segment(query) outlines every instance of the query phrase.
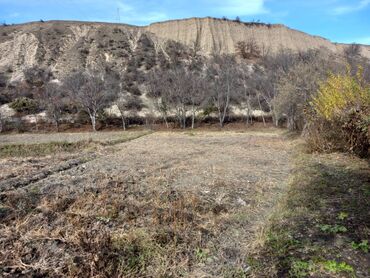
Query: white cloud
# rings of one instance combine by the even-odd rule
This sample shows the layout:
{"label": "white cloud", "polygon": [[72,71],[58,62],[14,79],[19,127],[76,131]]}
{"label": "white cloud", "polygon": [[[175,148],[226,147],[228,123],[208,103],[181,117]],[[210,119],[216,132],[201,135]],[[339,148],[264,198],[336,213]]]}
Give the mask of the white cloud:
{"label": "white cloud", "polygon": [[332,13],[336,15],[340,15],[349,13],[359,11],[366,8],[370,4],[370,0],[362,0],[357,3],[358,4],[350,5],[346,5],[338,6],[333,9]]}
{"label": "white cloud", "polygon": [[245,16],[252,15],[263,14],[268,12],[264,4],[265,4],[265,0],[219,0],[215,1],[209,1],[214,3],[215,10],[220,13],[227,16]]}

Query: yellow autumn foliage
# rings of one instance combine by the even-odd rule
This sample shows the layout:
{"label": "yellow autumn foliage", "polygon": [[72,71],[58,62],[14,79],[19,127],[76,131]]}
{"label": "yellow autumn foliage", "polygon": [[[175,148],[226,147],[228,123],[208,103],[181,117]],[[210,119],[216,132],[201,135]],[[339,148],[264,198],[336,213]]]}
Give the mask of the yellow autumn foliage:
{"label": "yellow autumn foliage", "polygon": [[340,116],[343,112],[349,109],[358,109],[370,107],[370,89],[368,85],[364,85],[362,77],[362,70],[360,67],[358,70],[357,76],[351,76],[349,71],[344,75],[337,75],[331,74],[327,80],[320,85],[317,96],[313,98],[313,100],[311,104],[318,116],[330,121],[334,119],[336,116]]}
{"label": "yellow autumn foliage", "polygon": [[363,78],[363,70],[359,66],[356,76],[351,75],[350,69],[344,74],[337,75],[331,74],[326,81],[320,84],[319,89],[316,95],[310,103],[312,109],[308,109],[306,113],[307,126],[306,127],[307,141],[310,148],[316,151],[342,151],[352,153],[362,157],[370,156],[370,84],[365,82]]}

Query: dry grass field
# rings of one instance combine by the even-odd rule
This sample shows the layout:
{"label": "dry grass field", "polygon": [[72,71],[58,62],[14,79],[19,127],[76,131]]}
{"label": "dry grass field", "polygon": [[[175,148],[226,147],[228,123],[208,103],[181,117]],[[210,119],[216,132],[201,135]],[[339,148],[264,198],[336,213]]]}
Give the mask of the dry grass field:
{"label": "dry grass field", "polygon": [[[25,155],[19,150],[25,147],[3,146],[0,162],[0,276],[21,277],[234,277],[260,276],[303,277],[297,274],[320,273],[320,277],[352,277],[355,272],[347,269],[325,276],[325,269],[310,269],[299,248],[288,244],[284,236],[289,232],[289,244],[292,237],[306,237],[310,224],[315,230],[317,218],[334,212],[328,207],[311,213],[301,207],[317,200],[302,193],[312,192],[295,187],[310,186],[310,180],[321,170],[303,167],[308,160],[297,162],[297,140],[290,139],[279,130],[267,129],[262,131],[192,132],[129,132],[113,138],[106,134],[82,144],[74,138],[67,145],[39,153],[31,151]],[[56,136],[46,134],[41,145],[34,145],[29,137],[24,135],[28,148],[49,148]],[[360,277],[366,277],[366,261],[359,263]],[[360,222],[364,229],[357,242],[367,234],[365,214]],[[297,215],[308,222],[304,225],[294,225]],[[294,206],[283,205],[288,195]],[[339,207],[333,219],[342,211]],[[364,166],[364,162],[357,163],[352,165]],[[323,163],[325,159],[315,158]]]}
{"label": "dry grass field", "polygon": [[2,225],[0,229],[2,250],[0,257],[4,273],[33,275],[37,274],[79,276],[86,272],[94,276],[194,276],[230,276],[247,271],[249,267],[246,263],[248,252],[258,238],[256,232],[270,212],[279,196],[284,190],[290,169],[290,143],[275,130],[257,133],[233,132],[155,133],[127,142],[101,148],[92,155],[88,150],[38,157],[9,157],[1,159],[2,171],[0,179]]}

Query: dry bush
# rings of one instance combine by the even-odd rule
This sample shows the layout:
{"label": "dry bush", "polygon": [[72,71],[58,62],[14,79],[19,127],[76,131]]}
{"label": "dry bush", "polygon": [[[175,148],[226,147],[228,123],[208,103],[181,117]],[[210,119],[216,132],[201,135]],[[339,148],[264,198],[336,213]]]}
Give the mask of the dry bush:
{"label": "dry bush", "polygon": [[331,75],[326,82],[322,83],[317,95],[311,103],[311,109],[307,111],[308,124],[306,128],[307,139],[309,147],[313,150],[322,151],[340,151],[349,152],[363,157],[367,156],[370,144],[369,132],[370,120],[370,87],[362,80],[362,68],[358,69],[357,76],[353,77],[349,69],[346,75]]}
{"label": "dry bush", "polygon": [[251,60],[260,58],[262,56],[261,53],[261,49],[254,38],[252,38],[247,41],[238,41],[235,47],[236,52],[242,59]]}

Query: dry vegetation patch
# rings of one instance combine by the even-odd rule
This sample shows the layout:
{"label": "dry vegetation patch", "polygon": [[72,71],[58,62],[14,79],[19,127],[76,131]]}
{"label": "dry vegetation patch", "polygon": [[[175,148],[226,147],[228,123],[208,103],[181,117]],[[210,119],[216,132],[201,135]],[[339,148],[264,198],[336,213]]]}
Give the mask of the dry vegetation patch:
{"label": "dry vegetation patch", "polygon": [[84,164],[49,176],[21,187],[5,190],[0,195],[2,224],[0,228],[0,270],[3,275],[20,276],[68,276],[77,277],[83,275],[103,277],[178,277],[188,276],[197,277],[243,277],[251,271],[247,256],[258,237],[256,232],[284,190],[285,181],[290,171],[289,156],[289,142],[274,133],[259,135],[229,132],[201,132],[190,136],[185,133],[157,133],[122,144],[111,146],[112,150]]}
{"label": "dry vegetation patch", "polygon": [[259,277],[266,274],[270,277],[369,277],[370,273],[369,239],[370,235],[370,182],[369,161],[341,154],[319,155],[309,155],[300,153],[296,159],[295,168],[288,191],[280,207],[275,213],[269,226],[265,231],[263,244],[256,255],[251,257],[250,261],[253,265],[254,276]]}
{"label": "dry vegetation patch", "polygon": [[88,148],[96,150],[100,146],[114,145],[117,144],[141,137],[150,133],[150,131],[139,131],[137,132],[113,132],[91,133],[87,133],[83,134],[79,133],[69,133],[65,134],[61,133],[55,134],[26,134],[4,135],[0,136],[0,158],[15,157],[39,157],[59,153],[71,153],[88,149]]}

